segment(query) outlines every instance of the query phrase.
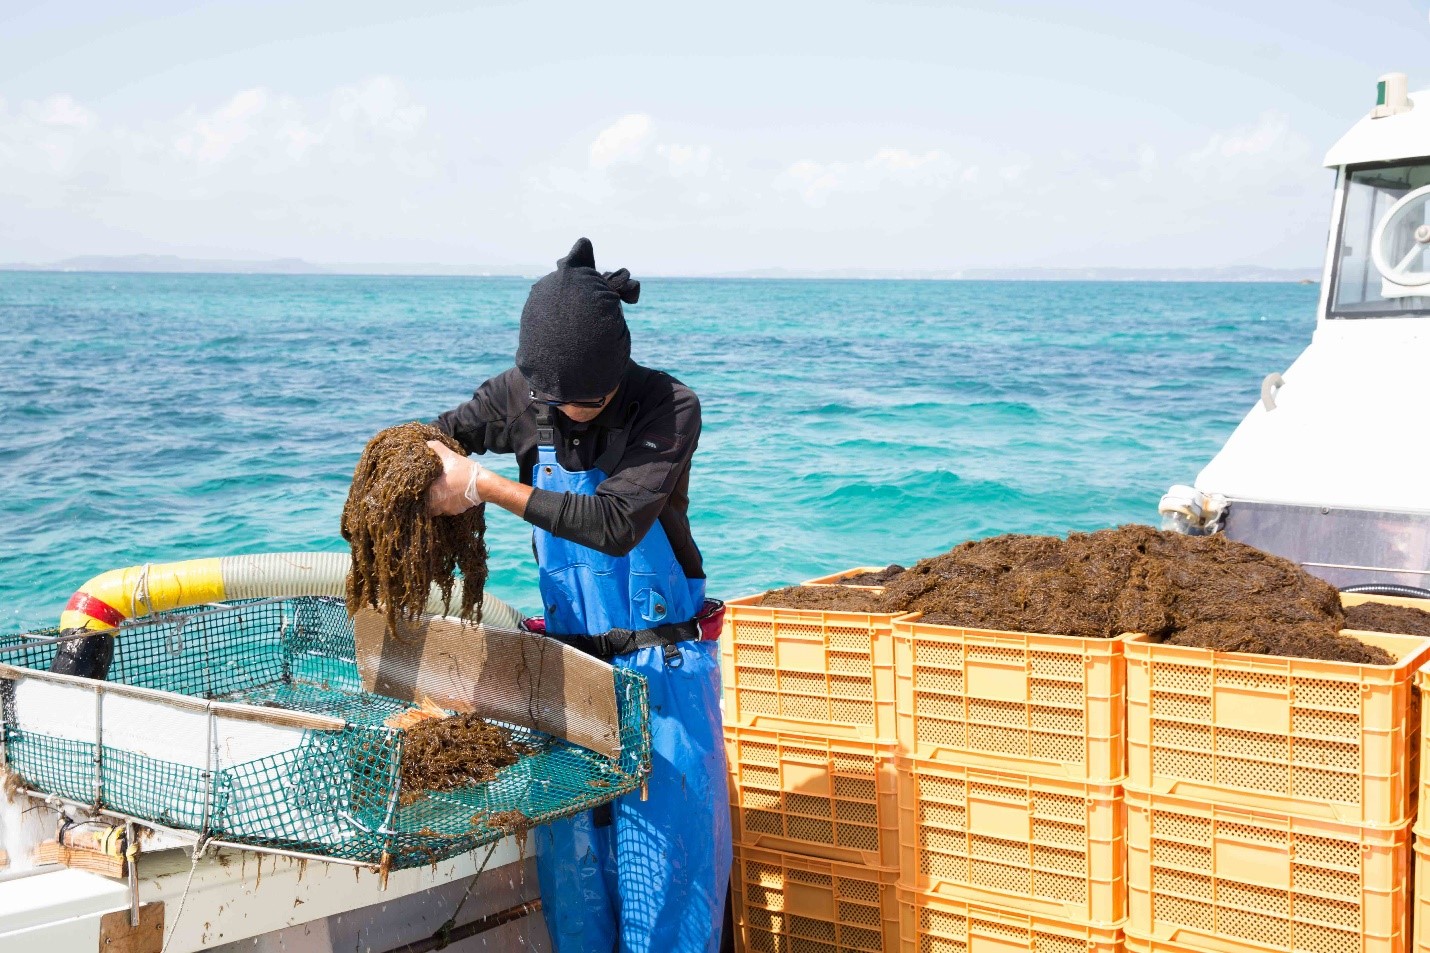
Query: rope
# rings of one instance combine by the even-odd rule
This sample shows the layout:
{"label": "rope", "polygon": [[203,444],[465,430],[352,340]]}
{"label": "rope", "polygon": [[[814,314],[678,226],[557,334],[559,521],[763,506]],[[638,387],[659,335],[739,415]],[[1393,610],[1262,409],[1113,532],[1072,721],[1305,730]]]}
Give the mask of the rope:
{"label": "rope", "polygon": [[161,949],[160,953],[167,953],[174,937],[188,897],[191,889],[194,875],[203,852],[206,848],[206,839],[202,837],[196,842],[192,856],[191,867],[182,893],[172,921],[172,925]]}
{"label": "rope", "polygon": [[[175,933],[186,902],[199,861],[206,850],[209,838],[208,827],[211,820],[211,809],[214,792],[214,780],[217,769],[218,741],[215,729],[214,711],[211,704],[207,711],[206,734],[209,740],[206,776],[208,784],[205,797],[203,815],[192,855],[191,866],[173,921],[173,926],[159,953],[166,953]],[[261,879],[261,854],[259,872]]]}
{"label": "rope", "polygon": [[472,890],[484,872],[500,841],[494,841],[488,848],[487,852],[480,865],[468,883],[466,888],[451,915],[438,929],[434,935],[445,941],[437,949],[440,949],[447,945],[446,938],[455,925],[460,912],[470,895]]}
{"label": "rope", "polygon": [[[149,576],[152,564],[146,562],[141,568],[140,572],[131,595],[131,604],[132,618],[146,617],[153,614],[153,607],[149,592]],[[140,612],[140,605],[144,606],[144,612]]]}

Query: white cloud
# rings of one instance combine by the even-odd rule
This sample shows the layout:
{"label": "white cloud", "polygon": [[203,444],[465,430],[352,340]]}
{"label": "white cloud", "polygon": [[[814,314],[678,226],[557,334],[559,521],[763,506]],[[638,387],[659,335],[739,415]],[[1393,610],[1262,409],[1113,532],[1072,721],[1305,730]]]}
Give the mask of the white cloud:
{"label": "white cloud", "polygon": [[712,150],[708,145],[659,144],[656,148],[656,154],[665,160],[669,174],[674,177],[695,176],[704,176],[711,168]]}
{"label": "white cloud", "polygon": [[1004,165],[1000,170],[1000,176],[1006,182],[1012,183],[1024,177],[1032,167],[1031,163],[1027,161],[1013,161]]}
{"label": "white cloud", "polygon": [[946,153],[937,149],[921,152],[886,146],[876,151],[873,156],[860,162],[820,162],[806,158],[790,164],[776,182],[776,187],[791,188],[798,192],[808,205],[820,207],[835,193],[867,193],[890,187],[917,187],[942,192],[958,181],[970,181],[978,175],[972,167],[962,168]]}
{"label": "white cloud", "polygon": [[235,148],[253,135],[258,124],[273,104],[275,112],[296,112],[296,103],[286,97],[275,104],[269,91],[261,87],[239,92],[222,106],[205,115],[190,114],[181,124],[181,130],[174,140],[174,147],[182,156],[194,158],[203,163],[215,162],[226,158]]}
{"label": "white cloud", "polygon": [[45,125],[84,129],[94,124],[96,117],[92,111],[77,102],[68,94],[57,94],[49,97],[41,102],[27,104],[26,111],[33,119]]}
{"label": "white cloud", "polygon": [[410,172],[421,174],[426,164],[421,156],[408,153],[405,145],[420,135],[427,119],[427,108],[411,102],[402,87],[389,77],[375,77],[356,85],[339,87],[331,95],[325,109],[311,109],[297,99],[262,87],[241,91],[216,108],[205,113],[191,108],[178,122],[172,141],[176,153],[201,165],[222,162],[239,156],[268,170],[304,163],[367,163],[382,154]]}
{"label": "white cloud", "polygon": [[1286,116],[1271,111],[1262,115],[1253,126],[1214,133],[1205,145],[1191,154],[1189,158],[1193,163],[1244,156],[1257,156],[1286,149],[1292,138],[1289,121]]}
{"label": "white cloud", "polygon": [[167,246],[248,247],[261,254],[305,253],[303,235],[323,235],[339,243],[421,229],[414,208],[425,207],[428,220],[449,215],[450,196],[438,196],[446,172],[441,141],[427,130],[427,110],[391,77],[374,77],[309,100],[261,86],[239,91],[216,102],[196,104],[174,115],[131,125],[116,124],[71,97],[58,95],[0,110],[0,219],[49,214],[67,245],[93,241],[72,236],[76,219],[91,222],[94,234],[124,235],[144,249],[146,235]]}
{"label": "white cloud", "polygon": [[92,138],[96,121],[95,113],[66,94],[57,94],[38,101],[32,100],[19,103],[16,112],[10,114],[4,102],[0,100],[0,158],[4,159],[5,176],[0,176],[0,189],[5,189],[5,179],[13,184],[29,176],[48,178],[72,174],[85,153],[87,142]]}
{"label": "white cloud", "polygon": [[856,142],[835,153],[776,152],[765,137],[716,138],[700,129],[671,129],[642,111],[614,117],[523,167],[483,157],[474,145],[451,146],[432,126],[442,121],[392,77],[376,76],[307,98],[264,86],[242,89],[172,114],[126,125],[65,94],[0,105],[0,221],[13,222],[10,249],[42,241],[67,252],[230,248],[331,260],[426,256],[462,262],[467,254],[414,251],[426,242],[459,248],[472,241],[511,244],[516,259],[539,240],[585,233],[651,243],[655,269],[699,245],[715,254],[698,256],[700,270],[767,264],[950,267],[1006,264],[1143,264],[1263,260],[1283,241],[1314,249],[1329,188],[1306,141],[1285,115],[1270,113],[1184,142],[1142,126],[1125,140],[1099,143],[1094,154],[1062,143],[1026,153],[992,138],[950,137],[907,143]]}
{"label": "white cloud", "polygon": [[939,150],[933,150],[920,154],[916,154],[904,149],[886,147],[879,150],[870,161],[871,166],[884,169],[894,173],[911,172],[932,164],[945,161],[948,157]]}
{"label": "white cloud", "polygon": [[589,147],[589,162],[592,169],[604,169],[618,162],[637,160],[642,157],[651,138],[653,124],[650,116],[643,114],[630,114],[622,117],[613,124],[601,131]]}
{"label": "white cloud", "polygon": [[426,107],[409,102],[406,93],[392,77],[375,76],[360,85],[340,87],[334,95],[337,116],[344,122],[364,125],[382,133],[404,138],[417,134],[426,122],[428,112]]}
{"label": "white cloud", "polygon": [[533,222],[571,221],[574,227],[587,227],[586,223],[599,216],[614,215],[626,223],[698,221],[697,216],[717,212],[730,206],[734,195],[732,178],[710,145],[665,141],[655,120],[645,113],[626,114],[601,130],[585,148],[585,164],[552,162],[542,165],[526,176],[527,193],[521,207]]}

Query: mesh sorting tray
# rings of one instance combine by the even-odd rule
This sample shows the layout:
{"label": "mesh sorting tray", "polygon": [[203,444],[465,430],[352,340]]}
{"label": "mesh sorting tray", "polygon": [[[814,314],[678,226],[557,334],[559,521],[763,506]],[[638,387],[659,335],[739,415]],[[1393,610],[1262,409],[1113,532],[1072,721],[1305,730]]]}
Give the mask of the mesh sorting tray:
{"label": "mesh sorting tray", "polygon": [[[414,705],[361,690],[351,623],[341,600],[313,597],[254,601],[180,612],[126,624],[118,632],[108,681],[51,675],[54,643],[0,654],[5,766],[28,789],[225,842],[397,869],[431,863],[491,843],[516,826],[539,824],[608,801],[639,786],[650,767],[645,679],[613,668],[620,720],[621,753],[615,760],[539,732],[512,726],[511,735],[526,754],[491,781],[422,797],[398,806],[404,733],[383,723]],[[58,633],[44,632],[0,640],[10,646]]]}
{"label": "mesh sorting tray", "polygon": [[1393,830],[1346,824],[1147,793],[1127,788],[1129,917],[1126,929],[1140,937],[1199,950],[1228,951],[1301,951],[1305,953],[1404,953],[1409,943],[1409,824]]}

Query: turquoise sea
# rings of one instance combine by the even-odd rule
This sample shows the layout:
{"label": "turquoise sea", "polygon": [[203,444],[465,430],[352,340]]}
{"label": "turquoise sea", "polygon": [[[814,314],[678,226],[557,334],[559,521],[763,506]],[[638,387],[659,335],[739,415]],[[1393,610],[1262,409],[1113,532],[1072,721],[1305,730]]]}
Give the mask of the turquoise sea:
{"label": "turquoise sea", "polygon": [[[914,561],[968,539],[1010,531],[1057,533],[1156,519],[1156,501],[1170,483],[1191,481],[1257,397],[1264,374],[1285,368],[1311,337],[1318,289],[1291,284],[1056,283],[649,279],[629,316],[636,360],[671,371],[700,393],[706,421],[692,480],[692,517],[715,595],[733,596],[855,565]],[[510,366],[527,279],[0,273],[0,343],[9,359],[0,379],[0,635],[54,624],[68,595],[97,571],[139,563],[248,552],[343,548],[337,526],[351,471],[367,438],[392,423],[429,418],[467,398],[480,381]],[[538,604],[527,527],[503,511],[489,513],[493,592],[524,608]]]}

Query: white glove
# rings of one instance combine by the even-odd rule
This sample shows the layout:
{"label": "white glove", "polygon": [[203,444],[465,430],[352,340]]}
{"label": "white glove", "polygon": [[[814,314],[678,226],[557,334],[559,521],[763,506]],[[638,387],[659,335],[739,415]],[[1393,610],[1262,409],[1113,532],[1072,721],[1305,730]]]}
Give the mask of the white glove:
{"label": "white glove", "polygon": [[473,460],[454,452],[443,443],[433,440],[426,443],[442,462],[443,470],[428,489],[428,509],[435,515],[457,515],[483,502],[477,485],[479,475],[485,468]]}

